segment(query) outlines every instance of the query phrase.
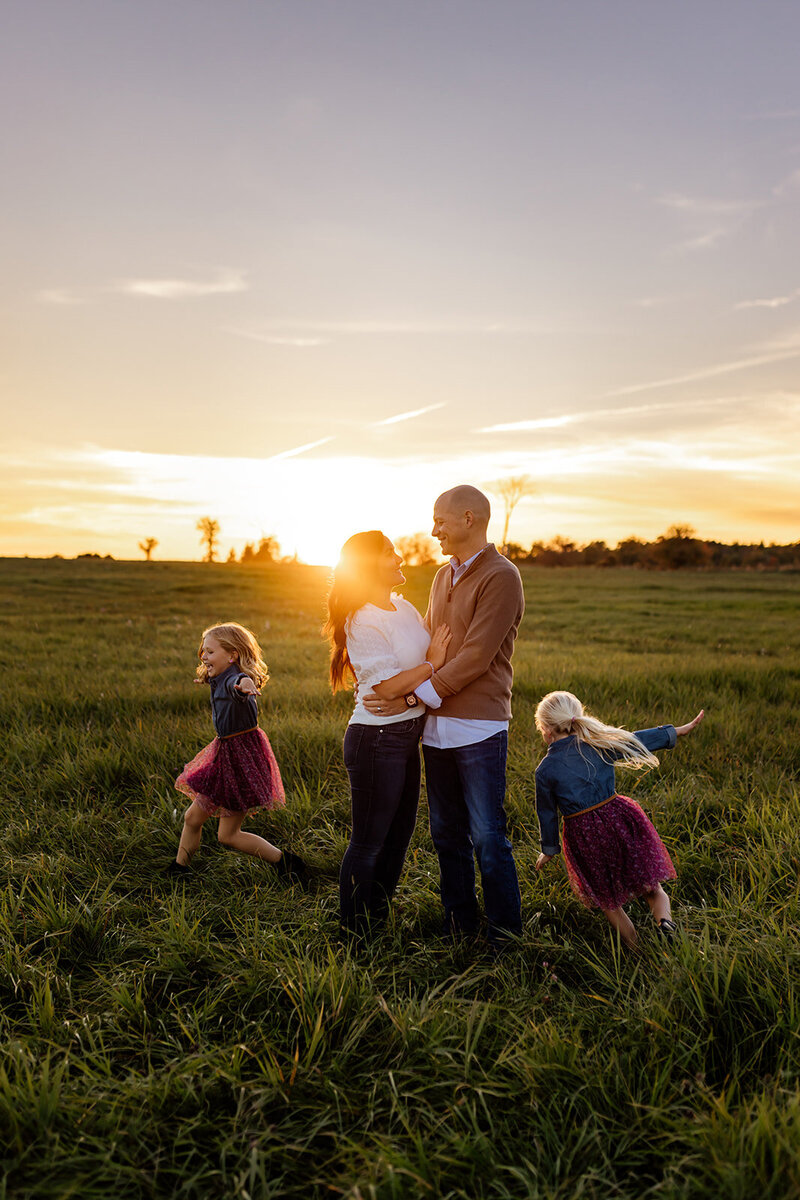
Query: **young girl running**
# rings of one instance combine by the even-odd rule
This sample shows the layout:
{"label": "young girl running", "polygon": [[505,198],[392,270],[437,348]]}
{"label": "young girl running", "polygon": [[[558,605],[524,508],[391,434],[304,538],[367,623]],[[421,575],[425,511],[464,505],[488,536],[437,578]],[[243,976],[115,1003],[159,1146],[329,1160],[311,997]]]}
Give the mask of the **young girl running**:
{"label": "young girl running", "polygon": [[559,811],[563,816],[563,848],[568,875],[574,891],[586,906],[599,907],[629,947],[637,945],[635,928],[622,906],[635,896],[645,896],[661,935],[672,941],[676,932],[668,896],[660,884],[677,876],[669,854],[650,821],[636,801],[615,792],[613,761],[630,768],[659,765],[653,751],[675,746],[677,737],[693,731],[704,717],[702,709],[690,723],[678,727],[667,725],[634,733],[605,724],[586,713],[580,701],[570,692],[560,691],[547,694],[536,708],[535,722],[549,748],[535,772],[537,808],[542,846],[536,865],[538,871],[559,852]]}
{"label": "young girl running", "polygon": [[307,870],[302,859],[241,828],[245,816],[251,812],[285,805],[285,795],[277,763],[265,733],[258,726],[257,694],[269,678],[259,645],[251,631],[232,621],[205,629],[198,652],[199,662],[195,683],[209,683],[215,738],[186,765],[174,786],[190,799],[175,862],[170,863],[169,874],[187,873],[190,861],[200,845],[203,825],[212,815],[219,818],[218,840],[223,844],[271,863],[282,877],[300,879]]}

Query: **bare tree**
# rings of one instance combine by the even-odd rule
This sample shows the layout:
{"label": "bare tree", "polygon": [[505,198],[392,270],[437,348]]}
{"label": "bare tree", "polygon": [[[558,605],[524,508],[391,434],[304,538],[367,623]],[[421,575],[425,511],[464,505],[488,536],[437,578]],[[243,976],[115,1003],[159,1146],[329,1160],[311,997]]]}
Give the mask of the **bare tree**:
{"label": "bare tree", "polygon": [[206,550],[203,561],[210,563],[215,561],[217,550],[218,537],[220,529],[219,522],[207,516],[198,520],[196,528],[200,535],[201,544],[205,546]]}
{"label": "bare tree", "polygon": [[144,553],[146,561],[150,563],[152,551],[160,544],[157,539],[152,537],[148,537],[138,544],[138,548]]}
{"label": "bare tree", "polygon": [[508,532],[511,517],[516,506],[523,497],[534,493],[536,489],[533,480],[527,474],[519,476],[513,476],[502,479],[485,486],[503,501],[504,509],[504,523],[501,541],[501,548],[504,552],[508,542]]}
{"label": "bare tree", "polygon": [[710,556],[710,548],[696,537],[696,530],[689,524],[674,524],[668,528],[665,534],[659,536],[653,548],[654,557],[658,563],[671,569],[704,565]]}
{"label": "bare tree", "polygon": [[409,566],[418,566],[427,565],[437,562],[440,553],[439,548],[432,538],[422,532],[396,538],[394,542],[395,548]]}
{"label": "bare tree", "polygon": [[253,557],[254,561],[261,563],[270,563],[278,561],[280,554],[280,544],[274,535],[267,535],[260,538],[258,547],[255,551]]}
{"label": "bare tree", "polygon": [[260,538],[257,548],[251,543],[247,543],[243,548],[240,560],[242,564],[248,565],[257,564],[271,564],[281,561],[280,544],[277,538],[273,535],[267,535]]}
{"label": "bare tree", "polygon": [[659,536],[658,541],[669,540],[692,539],[696,539],[696,530],[690,524],[674,524],[667,529],[666,533]]}

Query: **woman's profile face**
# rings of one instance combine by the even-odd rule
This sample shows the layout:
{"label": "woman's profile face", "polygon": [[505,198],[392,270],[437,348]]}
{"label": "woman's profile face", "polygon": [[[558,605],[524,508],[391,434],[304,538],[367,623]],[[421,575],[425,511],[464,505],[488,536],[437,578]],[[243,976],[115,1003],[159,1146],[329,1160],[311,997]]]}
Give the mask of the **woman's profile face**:
{"label": "woman's profile face", "polygon": [[384,547],[377,561],[378,577],[383,585],[392,587],[404,583],[405,579],[401,569],[403,562],[402,556],[398,554],[388,536],[384,541]]}

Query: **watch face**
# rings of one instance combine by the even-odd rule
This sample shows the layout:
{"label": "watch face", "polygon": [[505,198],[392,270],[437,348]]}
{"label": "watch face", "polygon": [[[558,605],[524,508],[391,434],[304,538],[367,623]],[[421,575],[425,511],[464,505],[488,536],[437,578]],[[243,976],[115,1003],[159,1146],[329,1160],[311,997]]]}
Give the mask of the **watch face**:
{"label": "watch face", "polygon": [[406,703],[409,707],[413,707],[417,706],[418,702],[418,697],[413,693],[405,695],[405,699]]}

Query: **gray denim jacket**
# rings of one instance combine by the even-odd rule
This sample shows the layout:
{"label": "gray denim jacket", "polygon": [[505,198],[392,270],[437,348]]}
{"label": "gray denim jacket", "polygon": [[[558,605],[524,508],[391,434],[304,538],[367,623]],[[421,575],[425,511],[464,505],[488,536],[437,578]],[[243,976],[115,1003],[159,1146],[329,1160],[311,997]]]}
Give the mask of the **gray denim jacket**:
{"label": "gray denim jacket", "polygon": [[235,690],[235,686],[246,674],[240,670],[238,663],[233,663],[221,674],[210,678],[209,683],[211,694],[212,716],[215,732],[219,738],[224,738],[236,733],[244,732],[257,726],[258,718],[258,711],[256,698]]}
{"label": "gray denim jacket", "polygon": [[[551,744],[535,772],[536,804],[539,821],[542,851],[550,856],[560,851],[559,826],[559,812],[565,816],[571,816],[601,804],[616,794],[614,768],[614,761],[619,755],[609,751],[601,753],[584,742],[579,747],[576,735],[570,735]],[[673,724],[636,731],[635,736],[651,751],[675,747],[677,737]]]}

